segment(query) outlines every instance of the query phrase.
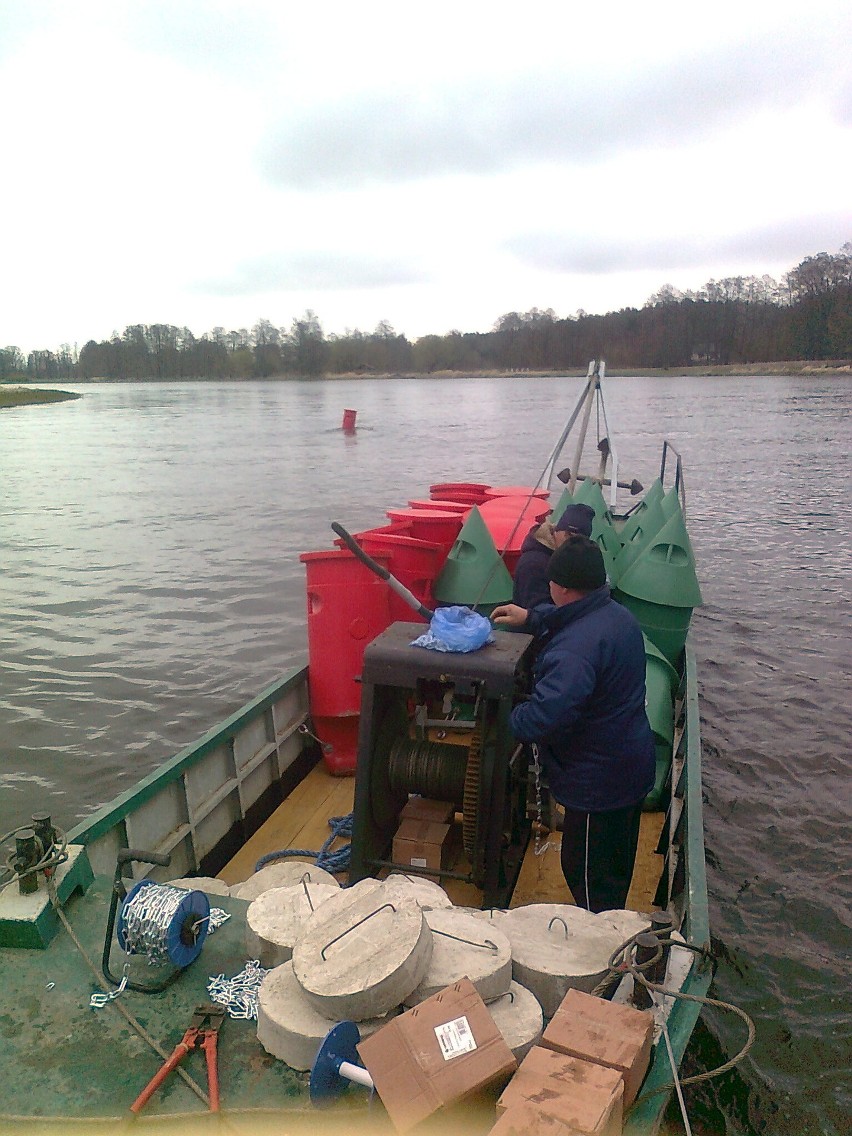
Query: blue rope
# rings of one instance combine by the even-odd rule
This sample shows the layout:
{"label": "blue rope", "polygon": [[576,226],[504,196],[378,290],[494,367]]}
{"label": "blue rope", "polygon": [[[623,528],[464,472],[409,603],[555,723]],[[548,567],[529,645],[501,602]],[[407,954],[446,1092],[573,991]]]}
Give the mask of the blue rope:
{"label": "blue rope", "polygon": [[352,836],[353,812],[345,816],[329,818],[328,823],[332,831],[318,852],[301,849],[285,849],[269,853],[260,858],[255,865],[255,873],[267,864],[287,857],[309,857],[315,860],[316,866],[334,874],[348,870],[351,859],[351,842],[334,851],[329,851],[331,845],[337,837]]}

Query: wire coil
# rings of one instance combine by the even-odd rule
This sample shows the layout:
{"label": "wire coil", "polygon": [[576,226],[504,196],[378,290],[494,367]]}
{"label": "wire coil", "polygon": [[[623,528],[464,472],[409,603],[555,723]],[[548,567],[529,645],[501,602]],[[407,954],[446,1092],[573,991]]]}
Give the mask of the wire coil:
{"label": "wire coil", "polygon": [[459,810],[463,805],[465,777],[468,758],[468,746],[399,738],[394,741],[388,756],[388,779],[392,792],[399,794],[416,793],[429,798],[453,802]]}
{"label": "wire coil", "polygon": [[169,963],[180,969],[186,967],[199,955],[210,926],[210,905],[207,897],[202,891],[189,891],[148,880],[141,880],[128,893],[123,902],[118,919],[116,934],[120,946],[128,954],[146,955],[149,965],[162,965]]}

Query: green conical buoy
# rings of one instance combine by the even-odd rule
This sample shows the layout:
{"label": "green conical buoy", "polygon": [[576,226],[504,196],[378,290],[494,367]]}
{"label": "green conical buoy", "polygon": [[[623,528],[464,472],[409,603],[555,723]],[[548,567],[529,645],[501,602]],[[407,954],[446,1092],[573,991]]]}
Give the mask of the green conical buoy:
{"label": "green conical buoy", "polygon": [[676,665],[685,643],[692,611],[702,600],[696,572],[694,557],[682,514],[680,508],[638,553],[630,566],[619,576],[615,595],[635,616],[646,635],[672,664]]}
{"label": "green conical buoy", "polygon": [[622,545],[626,545],[632,542],[634,533],[651,507],[662,500],[664,493],[661,481],[658,477],[652,484],[625,521],[619,533]]}
{"label": "green conical buoy", "polygon": [[654,787],[645,799],[643,808],[652,810],[660,807],[672,757],[672,745],[674,734],[673,707],[673,694],[678,682],[677,673],[665,657],[648,638],[644,636],[646,659],[646,712],[654,736],[656,765]]}
{"label": "green conical buoy", "polygon": [[562,515],[566,507],[575,500],[567,488],[565,488],[558,501],[554,507],[548,520],[555,525]]}
{"label": "green conical buoy", "polygon": [[617,578],[617,558],[621,550],[621,544],[617,532],[605,517],[596,516],[592,524],[591,539],[597,543],[601,550],[609,582],[613,586]]}
{"label": "green conical buoy", "polygon": [[620,535],[622,547],[617,556],[615,567],[616,577],[621,578],[635,561],[642,550],[648,547],[652,539],[668,520],[663,511],[661,499],[657,498],[646,509],[630,518],[634,522],[630,527],[630,532],[626,524]]}
{"label": "green conical buoy", "polygon": [[682,513],[678,511],[658,530],[620,582],[621,589],[633,597],[664,605],[693,608],[701,605],[702,599],[696,572],[694,556]]}
{"label": "green conical buoy", "polygon": [[612,516],[601,489],[597,482],[587,479],[578,483],[572,500],[576,503],[582,503],[591,507],[598,518],[612,524]]}
{"label": "green conical buoy", "polygon": [[513,590],[512,578],[494,543],[493,539],[478,509],[475,505],[470,511],[435,581],[432,591],[435,600],[443,604],[475,606],[478,611],[488,615],[497,605],[511,602]]}
{"label": "green conical buoy", "polygon": [[[609,582],[614,583],[616,576],[614,569],[615,559],[621,549],[621,541],[611,521],[611,517],[599,488],[595,483],[591,483],[593,489],[587,492],[590,500],[584,500],[579,493],[572,495],[566,487],[548,519],[554,526],[570,503],[585,503],[595,510],[595,517],[592,524],[591,539],[597,542],[601,549]],[[593,491],[597,489],[597,496]]]}
{"label": "green conical buoy", "polygon": [[678,492],[673,486],[662,498],[660,502],[663,512],[667,520],[678,513],[682,513],[681,501]]}

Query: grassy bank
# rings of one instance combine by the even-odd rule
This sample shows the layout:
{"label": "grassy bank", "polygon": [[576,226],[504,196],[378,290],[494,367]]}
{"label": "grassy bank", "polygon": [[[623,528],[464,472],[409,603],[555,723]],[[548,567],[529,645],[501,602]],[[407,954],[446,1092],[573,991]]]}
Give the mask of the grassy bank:
{"label": "grassy bank", "polygon": [[[651,368],[607,366],[607,376],[612,377],[716,377],[785,376],[822,377],[852,375],[852,359],[821,362],[801,361],[726,365],[700,364],[687,367]],[[456,371],[436,371],[425,374],[402,372],[389,374],[379,373],[364,374],[354,372],[321,376],[329,380],[344,379],[348,380],[364,378],[441,379],[512,377],[518,379],[548,377],[585,378],[587,371],[583,368],[558,370],[520,369],[511,371],[493,370],[472,372]]]}
{"label": "grassy bank", "polygon": [[0,384],[0,409],[29,405],[51,403],[75,399],[81,397],[78,393],[59,390],[42,389],[23,387],[7,387]]}
{"label": "grassy bank", "polygon": [[817,376],[848,375],[852,374],[852,359],[824,361],[794,361],[786,362],[719,365],[697,365],[685,368],[669,369],[649,369],[627,368],[617,373],[627,375],[674,375],[718,377],[778,376]]}

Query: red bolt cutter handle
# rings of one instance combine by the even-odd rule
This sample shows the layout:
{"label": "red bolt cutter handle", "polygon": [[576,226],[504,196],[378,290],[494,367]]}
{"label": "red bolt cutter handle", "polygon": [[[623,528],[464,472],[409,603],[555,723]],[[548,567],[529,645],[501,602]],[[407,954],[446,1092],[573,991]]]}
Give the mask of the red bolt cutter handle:
{"label": "red bolt cutter handle", "polygon": [[211,1111],[219,1111],[219,1087],[217,1061],[217,1030],[205,1030],[202,1043],[202,1047],[205,1051],[208,1079],[208,1089]]}
{"label": "red bolt cutter handle", "polygon": [[[131,1112],[138,1113],[144,1106],[157,1089],[177,1066],[185,1055],[194,1047],[196,1036],[198,1031],[192,1028],[186,1031],[182,1040],[175,1048],[171,1055],[139,1095],[130,1107]],[[218,1084],[217,1086],[217,1099],[218,1097]]]}
{"label": "red bolt cutter handle", "polygon": [[225,1014],[224,1007],[214,1004],[197,1005],[193,1018],[193,1023],[186,1031],[171,1055],[139,1095],[130,1107],[131,1112],[138,1113],[158,1088],[178,1065],[185,1055],[200,1043],[205,1052],[208,1081],[209,1106],[211,1111],[219,1111],[219,1085],[217,1063],[217,1034]]}

